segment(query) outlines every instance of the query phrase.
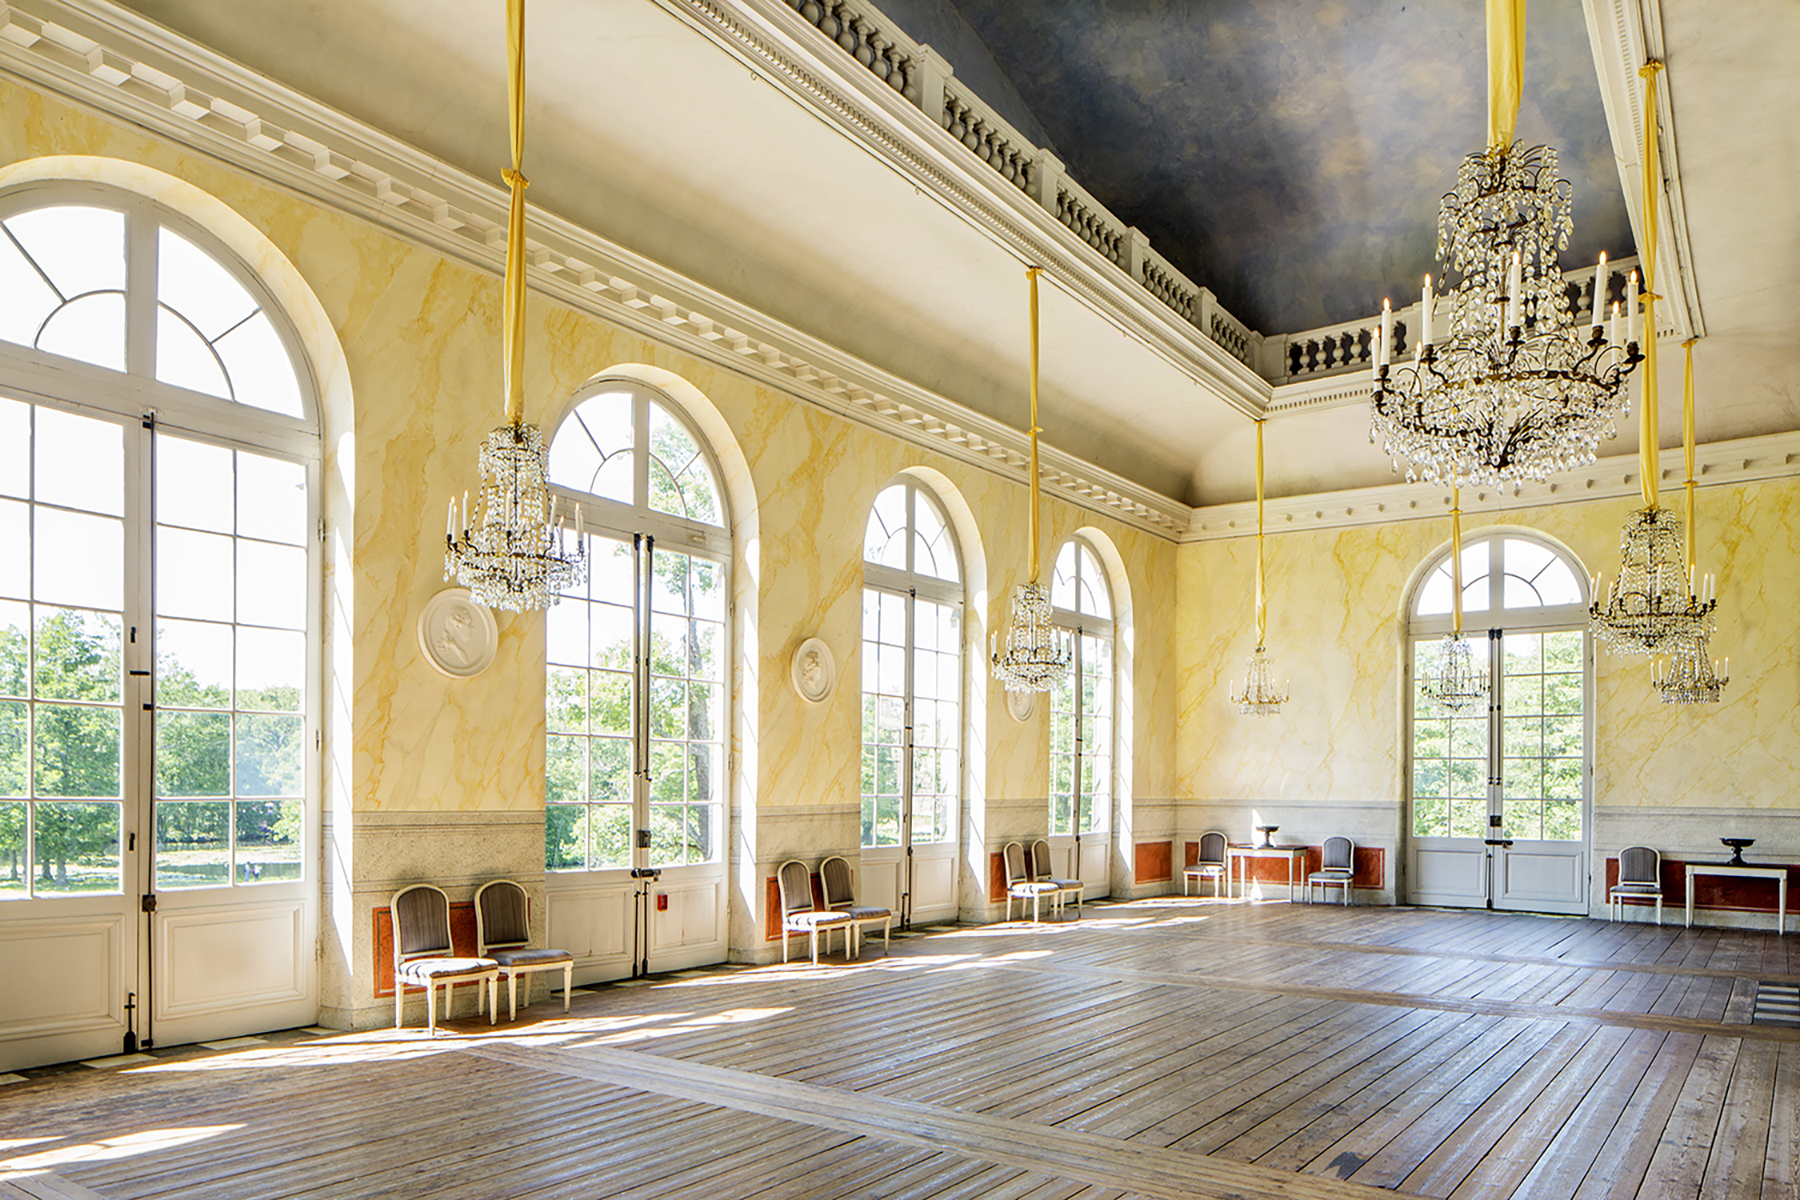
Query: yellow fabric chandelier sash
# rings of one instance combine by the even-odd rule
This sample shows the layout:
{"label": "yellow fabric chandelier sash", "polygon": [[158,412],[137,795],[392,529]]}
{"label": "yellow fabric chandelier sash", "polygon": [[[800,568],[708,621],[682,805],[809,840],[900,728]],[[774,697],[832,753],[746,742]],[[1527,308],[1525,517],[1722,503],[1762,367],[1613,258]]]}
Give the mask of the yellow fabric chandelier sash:
{"label": "yellow fabric chandelier sash", "polygon": [[1462,549],[1460,519],[1460,489],[1453,487],[1452,496],[1452,537],[1451,541],[1452,559],[1452,589],[1453,637],[1460,638],[1463,632],[1463,617],[1461,553]]}
{"label": "yellow fabric chandelier sash", "polygon": [[1509,147],[1513,142],[1522,93],[1526,13],[1526,0],[1486,0],[1489,91],[1488,126],[1488,145],[1490,149]]}
{"label": "yellow fabric chandelier sash", "polygon": [[524,0],[507,0],[507,24],[509,121],[512,165],[501,174],[510,189],[510,201],[503,296],[503,382],[506,421],[515,427],[523,423],[523,393],[522,366],[524,343],[525,267],[524,256],[525,203],[524,192],[529,183],[522,173],[524,142],[524,53],[525,47]]}
{"label": "yellow fabric chandelier sash", "polygon": [[1255,421],[1256,440],[1255,481],[1257,513],[1255,594],[1255,611],[1254,615],[1258,649],[1263,648],[1266,639],[1267,617],[1267,602],[1265,582],[1264,551],[1264,461],[1263,448],[1265,419]]}
{"label": "yellow fabric chandelier sash", "polygon": [[1029,582],[1037,584],[1040,574],[1040,533],[1039,529],[1040,489],[1038,404],[1039,382],[1039,328],[1038,277],[1042,270],[1039,266],[1028,266],[1027,272],[1030,288],[1030,391],[1029,466],[1030,502],[1029,525]]}
{"label": "yellow fabric chandelier sash", "polygon": [[[1659,433],[1656,318],[1654,314],[1656,257],[1658,237],[1658,203],[1661,194],[1655,74],[1662,69],[1662,63],[1651,59],[1639,72],[1645,83],[1643,111],[1644,147],[1642,158],[1642,224],[1645,244],[1639,248],[1643,271],[1643,333],[1641,387],[1640,469],[1642,496],[1646,508],[1659,507]],[[1636,298],[1627,295],[1626,304],[1636,303]]]}
{"label": "yellow fabric chandelier sash", "polygon": [[1696,565],[1696,439],[1692,349],[1698,338],[1689,338],[1683,344],[1685,359],[1683,398],[1683,441],[1686,478],[1685,483],[1685,513],[1686,563],[1691,581],[1694,577]]}

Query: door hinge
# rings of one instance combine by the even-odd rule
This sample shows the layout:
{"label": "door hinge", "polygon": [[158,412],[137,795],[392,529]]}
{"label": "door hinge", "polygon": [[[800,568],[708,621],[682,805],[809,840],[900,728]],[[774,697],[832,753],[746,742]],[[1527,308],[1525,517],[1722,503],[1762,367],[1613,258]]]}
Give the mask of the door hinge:
{"label": "door hinge", "polygon": [[327,527],[325,519],[321,517],[318,522],[318,538],[321,543],[325,542],[327,538]]}
{"label": "door hinge", "polygon": [[141,898],[141,911],[148,914],[157,912],[157,898],[155,894],[143,894]]}
{"label": "door hinge", "polygon": [[315,749],[322,751],[322,730],[315,730]]}

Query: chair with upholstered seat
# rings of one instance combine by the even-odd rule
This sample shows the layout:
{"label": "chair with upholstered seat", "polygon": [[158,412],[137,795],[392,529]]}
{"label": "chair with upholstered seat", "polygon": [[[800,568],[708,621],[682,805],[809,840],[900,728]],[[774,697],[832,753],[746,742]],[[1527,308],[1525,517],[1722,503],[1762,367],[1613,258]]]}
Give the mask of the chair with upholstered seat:
{"label": "chair with upholstered seat", "polygon": [[1184,868],[1184,895],[1189,894],[1190,881],[1210,878],[1215,884],[1215,898],[1219,897],[1227,881],[1227,838],[1223,832],[1209,831],[1201,835],[1196,862]]}
{"label": "chair with upholstered seat", "polygon": [[1036,839],[1032,844],[1030,857],[1031,877],[1034,881],[1054,883],[1059,889],[1057,908],[1061,910],[1065,906],[1068,896],[1074,896],[1079,918],[1083,900],[1084,886],[1080,880],[1054,877],[1052,871],[1052,851],[1046,839]]}
{"label": "chair with upholstered seat", "polygon": [[1354,844],[1351,839],[1339,836],[1325,838],[1322,849],[1321,869],[1307,874],[1306,895],[1308,903],[1312,902],[1314,886],[1318,886],[1323,897],[1327,888],[1334,886],[1342,888],[1344,905],[1350,904],[1354,873]]}
{"label": "chair with upholstered seat", "polygon": [[1663,897],[1660,873],[1660,852],[1654,849],[1642,846],[1633,846],[1622,850],[1619,856],[1618,879],[1608,892],[1609,920],[1622,919],[1625,900],[1654,898],[1656,907],[1656,923],[1661,926]]}
{"label": "chair with upholstered seat", "polygon": [[428,1032],[435,1034],[438,986],[446,987],[446,1018],[454,984],[467,982],[486,983],[491,1025],[497,1020],[498,963],[488,958],[455,956],[449,922],[449,901],[444,891],[428,884],[418,884],[396,891],[390,902],[394,968],[395,1028],[403,1028],[403,996],[407,985],[427,991]]}
{"label": "chair with upholstered seat", "polygon": [[1034,881],[1027,868],[1025,852],[1020,841],[1005,843],[1002,854],[1006,884],[1006,920],[1011,921],[1012,900],[1031,900],[1033,923],[1039,920],[1041,900],[1048,896],[1054,905],[1060,903],[1061,889],[1056,883]]}
{"label": "chair with upholstered seat", "polygon": [[496,961],[509,987],[509,1021],[516,1019],[518,976],[544,971],[561,970],[563,974],[563,1000],[565,1014],[569,1011],[572,982],[573,955],[566,950],[530,947],[528,898],[523,887],[514,881],[503,879],[486,882],[476,891],[477,955]]}
{"label": "chair with upholstered seat", "polygon": [[782,950],[784,963],[788,961],[788,940],[793,934],[800,933],[810,936],[812,963],[817,966],[819,950],[819,933],[824,930],[828,953],[830,930],[840,929],[844,932],[846,957],[849,957],[851,937],[854,931],[854,924],[849,914],[816,908],[811,885],[811,874],[806,865],[798,860],[790,860],[780,865],[777,878],[782,907]]}
{"label": "chair with upholstered seat", "polygon": [[854,958],[859,954],[861,930],[864,925],[882,924],[884,955],[889,951],[893,911],[886,907],[857,903],[851,869],[846,859],[841,856],[829,856],[821,863],[820,876],[824,902],[827,909],[847,915],[851,923],[851,937],[849,957]]}

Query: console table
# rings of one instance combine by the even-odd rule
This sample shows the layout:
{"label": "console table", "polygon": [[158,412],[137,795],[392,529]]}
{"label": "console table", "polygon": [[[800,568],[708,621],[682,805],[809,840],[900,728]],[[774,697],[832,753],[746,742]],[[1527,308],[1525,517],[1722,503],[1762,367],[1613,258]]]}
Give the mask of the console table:
{"label": "console table", "polygon": [[1293,902],[1295,884],[1304,880],[1306,847],[1298,845],[1292,846],[1270,846],[1262,847],[1245,844],[1232,844],[1227,847],[1229,877],[1235,879],[1240,873],[1243,878],[1239,881],[1240,895],[1247,895],[1249,879],[1246,860],[1253,858],[1274,857],[1288,859],[1288,880],[1289,902]]}
{"label": "console table", "polygon": [[1695,902],[1695,879],[1697,875],[1729,876],[1772,879],[1778,882],[1777,934],[1785,933],[1785,915],[1788,873],[1786,867],[1763,867],[1743,865],[1698,863],[1686,865],[1686,927],[1691,928]]}

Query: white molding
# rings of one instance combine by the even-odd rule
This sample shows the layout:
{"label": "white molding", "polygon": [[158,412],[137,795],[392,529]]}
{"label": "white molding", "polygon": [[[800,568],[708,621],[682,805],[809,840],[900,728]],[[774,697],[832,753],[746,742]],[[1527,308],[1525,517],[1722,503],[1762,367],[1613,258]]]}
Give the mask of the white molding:
{"label": "white molding", "polygon": [[[1448,489],[1432,485],[1401,483],[1265,500],[1265,523],[1269,533],[1375,525],[1444,516],[1450,507]],[[1461,498],[1465,512],[1496,513],[1561,504],[1633,497],[1640,495],[1636,456],[1617,456],[1598,460],[1586,468],[1561,474],[1547,484],[1530,484],[1516,496],[1510,489],[1465,489]],[[1703,444],[1696,449],[1697,483],[1705,488],[1759,480],[1800,476],[1800,431]],[[1257,512],[1253,501],[1198,507],[1183,542],[1192,543],[1255,536]],[[1674,488],[1685,477],[1681,449],[1663,449],[1660,462],[1663,483]]]}
{"label": "white molding", "polygon": [[[27,8],[0,1],[0,74],[213,158],[497,277],[502,273],[506,192],[105,0],[36,0]],[[529,287],[542,295],[756,380],[823,410],[1023,483],[1029,446],[1021,432],[864,362],[551,213],[535,210],[527,243]],[[1081,259],[1097,254],[978,159],[962,163],[946,153],[929,176],[935,190],[967,201],[959,210],[1043,259],[1104,315],[1244,411],[1260,410],[1269,385],[1176,316],[1108,263],[1115,281]],[[1058,499],[1172,540],[1188,525],[1187,506],[1058,449],[1042,449],[1041,480]],[[962,149],[848,55],[843,59],[899,108],[875,118],[787,58],[788,69],[834,100],[856,136],[882,135],[898,150],[896,113],[958,150]],[[707,29],[742,28],[725,10],[704,0],[658,0],[673,11],[707,14]],[[995,206],[996,185],[1017,195]]]}

